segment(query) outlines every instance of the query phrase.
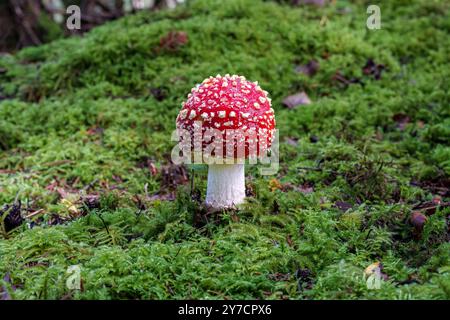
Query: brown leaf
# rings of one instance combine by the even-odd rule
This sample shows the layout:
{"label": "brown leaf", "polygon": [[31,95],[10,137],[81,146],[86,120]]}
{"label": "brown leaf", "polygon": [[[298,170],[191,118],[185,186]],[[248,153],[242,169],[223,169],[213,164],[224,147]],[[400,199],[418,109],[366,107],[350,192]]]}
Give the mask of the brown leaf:
{"label": "brown leaf", "polygon": [[62,188],[58,188],[56,189],[57,193],[61,196],[60,197],[64,199],[65,198],[67,198],[69,193],[67,192]]}
{"label": "brown leaf", "polygon": [[[1,286],[0,289],[0,300],[12,300],[12,298],[9,293],[6,287],[5,286]],[[11,284],[11,278],[9,273],[5,273],[7,274],[3,277],[3,281],[6,283]],[[13,290],[14,292],[16,289],[17,288],[13,285],[11,286]]]}
{"label": "brown leaf", "polygon": [[383,64],[376,64],[373,59],[368,59],[365,66],[362,69],[363,73],[366,75],[371,75],[373,76],[375,80],[379,80],[381,78],[381,74],[385,67]]}
{"label": "brown leaf", "polygon": [[298,146],[298,139],[296,138],[286,137],[285,140],[286,143],[292,146]]}
{"label": "brown leaf", "polygon": [[96,209],[100,208],[100,196],[96,194],[92,194],[84,196],[81,199],[82,204],[88,208],[90,210]]}
{"label": "brown leaf", "polygon": [[314,190],[313,186],[312,186],[308,184],[303,184],[298,187],[298,191],[304,194],[309,194],[314,192]]}
{"label": "brown leaf", "polygon": [[232,216],[231,217],[232,221],[236,223],[240,221],[240,219],[238,215],[234,213],[230,215]]}
{"label": "brown leaf", "polygon": [[411,185],[415,186],[419,186],[420,188],[425,189],[434,194],[436,194],[443,197],[450,197],[450,178],[448,178],[444,176],[438,176],[427,180],[417,181],[411,181]]}
{"label": "brown leaf", "polygon": [[48,185],[47,185],[45,189],[51,191],[55,191],[57,188],[59,184],[58,183],[56,180],[54,180]]}
{"label": "brown leaf", "polygon": [[296,278],[298,282],[297,286],[298,292],[302,292],[302,291],[311,289],[313,286],[313,275],[312,271],[306,268],[301,268],[296,270],[295,275]]}
{"label": "brown leaf", "polygon": [[295,68],[295,72],[304,74],[308,76],[312,76],[316,74],[319,69],[319,62],[316,60],[312,60],[307,63],[308,64],[296,66]]}
{"label": "brown leaf", "polygon": [[420,120],[416,122],[416,124],[419,129],[423,129],[425,126],[425,122]]}
{"label": "brown leaf", "polygon": [[274,178],[269,181],[269,189],[273,192],[277,190],[282,189],[282,186],[280,182],[275,178]]}
{"label": "brown leaf", "polygon": [[416,211],[412,213],[410,220],[415,229],[420,232],[422,231],[425,224],[428,218],[424,214],[419,211]]}
{"label": "brown leaf", "polygon": [[86,133],[89,135],[101,135],[104,131],[104,129],[97,126],[92,126],[94,127],[89,128]]}
{"label": "brown leaf", "polygon": [[151,88],[150,91],[151,95],[158,101],[162,101],[167,97],[167,93],[165,89],[160,87],[156,88]]}
{"label": "brown leaf", "polygon": [[171,162],[169,164],[162,167],[161,170],[161,179],[162,177],[161,186],[164,189],[168,189],[172,190],[176,189],[180,185],[188,183],[188,177],[185,165],[176,165]]}
{"label": "brown leaf", "polygon": [[0,208],[0,217],[4,217],[3,220],[5,231],[8,232],[20,226],[24,221],[24,220],[21,213],[22,211],[22,205],[20,200],[18,200],[10,205],[5,205],[2,210],[2,208]]}
{"label": "brown leaf", "polygon": [[353,207],[352,206],[350,203],[349,203],[342,201],[336,201],[335,203],[335,207],[336,207],[342,211],[345,212]]}
{"label": "brown leaf", "polygon": [[394,114],[392,119],[397,123],[397,128],[401,130],[402,131],[404,130],[406,126],[410,121],[411,120],[409,116],[403,113],[396,113],[398,114]]}
{"label": "brown leaf", "polygon": [[170,193],[157,193],[151,196],[147,197],[147,200],[150,201],[158,201],[156,200],[163,201],[174,201],[176,197],[174,193],[172,192]]}
{"label": "brown leaf", "polygon": [[289,281],[290,279],[290,275],[289,273],[285,273],[287,274],[276,272],[278,273],[269,274],[268,277],[270,280],[275,281]]}
{"label": "brown leaf", "polygon": [[301,105],[306,105],[311,104],[311,101],[308,96],[305,92],[302,92],[289,96],[284,99],[282,103],[287,107],[290,109],[293,109]]}
{"label": "brown leaf", "polygon": [[143,169],[147,168],[153,177],[154,176],[158,173],[158,170],[155,165],[151,158],[146,156],[147,157],[143,157],[137,164],[137,167]]}
{"label": "brown leaf", "polygon": [[290,234],[288,234],[286,238],[286,240],[289,246],[292,247],[294,246],[294,243],[292,239]]}
{"label": "brown leaf", "polygon": [[292,5],[296,6],[301,5],[312,5],[320,7],[324,6],[326,2],[326,0],[292,0]]}
{"label": "brown leaf", "polygon": [[13,174],[17,172],[13,170],[4,169],[0,169],[0,174]]}
{"label": "brown leaf", "polygon": [[171,31],[165,36],[160,38],[160,44],[158,48],[157,47],[158,51],[160,50],[164,50],[173,52],[178,50],[179,48],[180,47],[186,45],[188,41],[188,37],[186,32],[180,31]]}
{"label": "brown leaf", "polygon": [[280,207],[276,199],[275,201],[274,199],[273,204],[273,209],[272,214],[277,215],[280,213]]}
{"label": "brown leaf", "polygon": [[429,201],[418,204],[413,207],[413,210],[422,212],[423,213],[427,215],[433,215],[436,211],[437,208],[445,208],[450,207],[450,202],[443,202],[441,197],[440,196],[436,196],[431,200],[433,201]]}
{"label": "brown leaf", "polygon": [[358,78],[355,78],[347,79],[339,70],[333,75],[332,80],[333,81],[343,84],[345,86],[358,83],[359,84],[363,85],[362,81]]}

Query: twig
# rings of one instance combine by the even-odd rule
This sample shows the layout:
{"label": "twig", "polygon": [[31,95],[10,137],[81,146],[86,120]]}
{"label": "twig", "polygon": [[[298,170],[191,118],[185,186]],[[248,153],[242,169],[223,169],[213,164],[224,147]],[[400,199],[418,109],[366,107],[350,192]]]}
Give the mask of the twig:
{"label": "twig", "polygon": [[33,217],[45,211],[43,210],[45,209],[40,209],[36,211],[29,214],[30,215],[28,215],[24,217],[28,219]]}
{"label": "twig", "polygon": [[97,178],[95,179],[87,185],[85,187],[84,186],[82,190],[84,191],[88,191],[90,189],[97,183],[99,179]]}

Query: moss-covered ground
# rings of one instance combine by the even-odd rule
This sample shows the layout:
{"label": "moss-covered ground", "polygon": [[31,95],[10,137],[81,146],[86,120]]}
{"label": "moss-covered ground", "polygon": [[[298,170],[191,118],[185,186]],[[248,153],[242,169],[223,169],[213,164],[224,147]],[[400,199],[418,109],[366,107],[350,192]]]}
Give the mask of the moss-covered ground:
{"label": "moss-covered ground", "polygon": [[[368,1],[337,1],[322,7],[308,6],[293,7],[269,1],[245,0],[212,1],[192,0],[172,11],[144,12],[98,27],[84,36],[60,40],[0,57],[0,295],[7,299],[218,299],[450,299],[449,191],[450,185],[450,4],[446,1],[380,1],[382,28],[374,31],[366,28]],[[247,167],[248,202],[239,210],[216,215],[206,214],[202,204],[206,188],[206,171],[199,167],[178,167],[169,163],[173,143],[170,138],[181,103],[193,85],[217,73],[241,74],[258,83],[272,95],[280,135],[280,169],[275,176],[260,176],[256,167]],[[383,280],[379,289],[369,289],[363,276],[366,267],[379,261]],[[290,109],[282,105],[284,97],[304,90],[313,103]],[[82,290],[69,290],[66,284],[68,266],[81,266]],[[299,73],[297,67],[315,60],[320,67],[314,75]]]}

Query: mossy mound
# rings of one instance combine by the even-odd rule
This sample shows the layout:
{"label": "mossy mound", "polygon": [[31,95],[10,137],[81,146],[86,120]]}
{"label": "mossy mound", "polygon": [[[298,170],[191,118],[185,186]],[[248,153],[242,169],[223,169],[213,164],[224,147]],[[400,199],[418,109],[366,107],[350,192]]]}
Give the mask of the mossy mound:
{"label": "mossy mound", "polygon": [[[450,33],[449,4],[438,1],[386,1],[381,4],[382,30],[367,30],[366,1],[342,1],[322,7],[308,6],[294,8],[267,1],[243,0],[214,1],[192,0],[177,9],[129,16],[97,28],[80,38],[65,39],[0,58],[0,204],[10,204],[2,210],[2,239],[0,243],[0,276],[0,291],[16,299],[206,298],[375,299],[450,299],[450,251],[448,231],[450,166],[450,66]],[[280,170],[275,177],[259,176],[255,167],[248,167],[249,202],[238,212],[225,212],[218,221],[205,220],[200,203],[206,188],[205,171],[180,169],[169,164],[176,115],[189,89],[209,75],[240,74],[258,83],[271,94],[280,132]],[[364,269],[375,261],[382,262],[384,278],[379,289],[369,289],[363,276]],[[284,97],[305,90],[313,103],[290,110],[282,105]],[[69,290],[66,285],[68,266],[80,265],[83,290]],[[19,209],[26,222],[11,231],[5,229],[4,217]],[[315,75],[300,74],[295,67],[316,60],[320,66]],[[423,227],[410,221],[413,210],[427,216]],[[189,180],[195,171],[195,201],[191,198]],[[23,204],[20,209],[11,206],[15,199]]]}

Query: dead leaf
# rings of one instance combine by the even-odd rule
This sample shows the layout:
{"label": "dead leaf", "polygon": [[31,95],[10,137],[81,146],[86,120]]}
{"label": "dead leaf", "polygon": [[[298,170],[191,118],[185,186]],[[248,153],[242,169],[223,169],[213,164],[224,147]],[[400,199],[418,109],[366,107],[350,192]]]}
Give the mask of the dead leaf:
{"label": "dead leaf", "polygon": [[368,59],[365,65],[362,69],[362,70],[365,75],[371,75],[373,76],[375,80],[377,80],[381,79],[381,74],[384,69],[385,69],[385,65],[381,64],[376,64],[373,59]]}
{"label": "dead leaf", "polygon": [[3,208],[2,210],[0,207],[0,217],[4,217],[4,221],[3,219],[5,231],[8,232],[20,226],[24,221],[24,220],[21,213],[22,209],[22,205],[20,200],[18,200],[10,205],[6,204]]}
{"label": "dead leaf", "polygon": [[392,119],[397,123],[397,128],[402,131],[406,128],[406,126],[410,121],[411,120],[409,116],[403,113],[396,113],[398,114],[394,114]]}
{"label": "dead leaf", "polygon": [[296,6],[301,5],[312,5],[320,7],[324,6],[326,2],[326,0],[292,0],[292,5]]}
{"label": "dead leaf", "polygon": [[13,174],[17,172],[13,170],[1,169],[0,170],[0,174]]}
{"label": "dead leaf", "polygon": [[416,123],[416,124],[419,129],[423,129],[425,126],[425,122],[420,120],[419,119]]}
{"label": "dead leaf", "polygon": [[[5,286],[1,286],[3,287],[0,287],[0,300],[12,300],[12,298],[7,289]],[[9,273],[5,273],[7,274],[3,277],[3,281],[6,283],[11,284],[11,278]],[[16,289],[16,288],[13,284],[12,286],[11,285],[12,289],[14,292]]]}
{"label": "dead leaf", "polygon": [[298,282],[297,285],[298,292],[302,292],[302,291],[311,289],[313,286],[313,275],[312,271],[306,268],[300,268],[296,270],[295,275],[296,278]]}
{"label": "dead leaf", "polygon": [[94,127],[89,128],[86,133],[89,135],[101,135],[104,131],[104,129],[97,126],[92,126]]}
{"label": "dead leaf", "polygon": [[311,104],[311,101],[308,96],[305,92],[302,92],[289,96],[284,99],[282,103],[287,107],[290,109],[293,109],[301,105],[307,105]]}
{"label": "dead leaf", "polygon": [[311,135],[310,138],[310,142],[312,143],[316,143],[320,140],[319,139],[317,136],[313,135]]}
{"label": "dead leaf", "polygon": [[418,204],[413,207],[413,210],[422,212],[423,213],[429,216],[434,214],[435,213],[437,208],[445,208],[450,207],[450,202],[443,202],[441,197],[440,196],[436,196],[431,200],[433,201],[429,201]]}
{"label": "dead leaf", "polygon": [[288,234],[286,238],[286,240],[289,246],[292,247],[294,246],[294,243],[292,239],[290,234]]}
{"label": "dead leaf", "polygon": [[55,191],[58,186],[58,182],[55,180],[54,180],[48,185],[47,185],[45,189],[51,191]]}
{"label": "dead leaf", "polygon": [[410,184],[414,186],[417,186],[430,192],[446,198],[450,196],[450,178],[448,178],[444,175],[441,176],[433,177],[434,178],[420,181],[411,181]]}
{"label": "dead leaf", "polygon": [[269,181],[269,189],[273,192],[277,190],[282,189],[282,186],[280,182],[275,178],[274,178]]}
{"label": "dead leaf", "polygon": [[275,281],[289,281],[290,279],[290,274],[288,273],[282,273],[276,272],[278,273],[269,274],[268,277],[270,280]]}
{"label": "dead leaf", "polygon": [[171,162],[169,164],[162,167],[161,170],[161,179],[162,177],[161,185],[162,189],[168,189],[172,190],[176,189],[180,185],[185,184],[189,181],[186,168],[184,165],[176,165]]}
{"label": "dead leaf", "polygon": [[286,143],[292,146],[296,146],[294,147],[298,146],[298,139],[296,138],[286,137],[285,140]]}
{"label": "dead leaf", "polygon": [[158,49],[157,47],[157,51],[164,50],[172,52],[178,51],[179,47],[186,45],[188,41],[188,37],[186,32],[180,31],[171,31],[165,36],[160,39],[160,43]]}
{"label": "dead leaf", "polygon": [[314,192],[314,190],[313,186],[307,184],[303,184],[298,187],[298,191],[304,194],[309,194]]}
{"label": "dead leaf", "polygon": [[234,213],[230,216],[232,220],[232,221],[236,223],[240,221],[240,219],[238,215]]}
{"label": "dead leaf", "polygon": [[151,202],[156,201],[174,201],[176,198],[175,193],[171,192],[172,193],[157,193],[148,197],[147,196],[147,200]]}
{"label": "dead leaf", "polygon": [[422,231],[425,224],[428,218],[422,213],[418,211],[414,211],[416,212],[413,212],[410,219],[412,224],[417,231]]}
{"label": "dead leaf", "polygon": [[333,75],[332,80],[333,81],[343,84],[345,87],[350,85],[353,84],[359,84],[363,85],[362,81],[358,78],[355,78],[347,79],[339,70]]}
{"label": "dead leaf", "polygon": [[159,87],[157,88],[151,88],[150,91],[151,95],[158,101],[163,101],[167,96],[167,90],[164,88]]}
{"label": "dead leaf", "polygon": [[336,201],[335,203],[335,207],[336,207],[342,211],[342,212],[346,212],[348,210],[352,208],[352,205],[349,203],[342,201]]}
{"label": "dead leaf", "polygon": [[319,69],[319,62],[316,60],[312,60],[307,63],[308,64],[296,66],[295,68],[295,72],[304,74],[308,76],[312,76],[316,74]]}

